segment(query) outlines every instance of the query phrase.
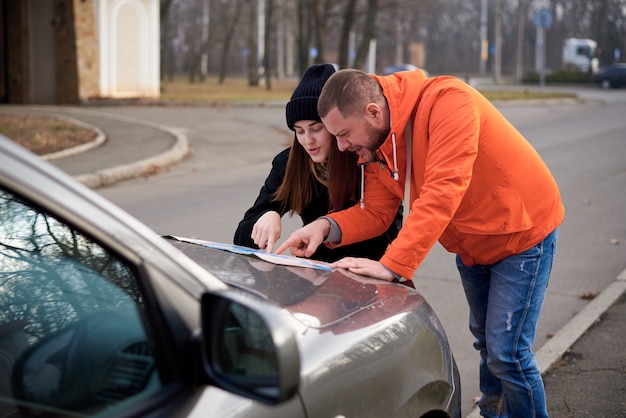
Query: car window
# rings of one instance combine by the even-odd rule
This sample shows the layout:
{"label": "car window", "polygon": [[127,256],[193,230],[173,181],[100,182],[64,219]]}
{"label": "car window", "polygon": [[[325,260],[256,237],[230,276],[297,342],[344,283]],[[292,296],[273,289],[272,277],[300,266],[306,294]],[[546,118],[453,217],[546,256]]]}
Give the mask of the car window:
{"label": "car window", "polygon": [[136,395],[156,389],[160,386],[153,356],[151,339],[142,319],[144,301],[134,272],[115,255],[76,230],[43,211],[0,188],[0,416],[22,417],[31,416],[89,415]]}

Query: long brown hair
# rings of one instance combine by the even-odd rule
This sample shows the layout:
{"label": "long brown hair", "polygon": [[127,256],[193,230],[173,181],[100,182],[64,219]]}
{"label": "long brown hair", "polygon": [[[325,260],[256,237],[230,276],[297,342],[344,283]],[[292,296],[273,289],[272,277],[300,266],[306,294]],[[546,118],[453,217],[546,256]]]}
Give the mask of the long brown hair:
{"label": "long brown hair", "polygon": [[[304,208],[312,201],[316,178],[311,159],[299,142],[295,134],[287,163],[285,175],[282,183],[274,195],[274,200],[279,201],[283,211],[288,211],[292,214],[296,213],[300,215]],[[348,202],[356,200],[356,189],[359,176],[357,162],[358,156],[351,151],[342,152],[338,149],[335,137],[333,136],[326,167],[328,174],[327,183],[329,198],[329,206],[331,211],[346,209]]]}

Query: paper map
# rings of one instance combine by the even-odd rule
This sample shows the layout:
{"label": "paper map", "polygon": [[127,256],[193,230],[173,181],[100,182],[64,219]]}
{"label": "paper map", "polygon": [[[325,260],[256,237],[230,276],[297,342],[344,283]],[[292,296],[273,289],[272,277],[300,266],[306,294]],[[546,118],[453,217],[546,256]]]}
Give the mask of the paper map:
{"label": "paper map", "polygon": [[265,261],[275,264],[289,266],[311,268],[329,271],[331,270],[329,263],[299,257],[277,254],[268,253],[264,251],[236,245],[216,242],[189,238],[173,236],[166,236],[182,242],[186,242],[200,245],[215,249],[222,250],[245,255],[253,255]]}

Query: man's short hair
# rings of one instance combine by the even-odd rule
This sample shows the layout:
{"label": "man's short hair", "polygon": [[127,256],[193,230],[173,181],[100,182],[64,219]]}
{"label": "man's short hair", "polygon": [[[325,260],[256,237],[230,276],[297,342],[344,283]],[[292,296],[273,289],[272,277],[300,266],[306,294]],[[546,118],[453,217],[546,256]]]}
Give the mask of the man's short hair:
{"label": "man's short hair", "polygon": [[343,117],[357,116],[361,116],[369,103],[376,103],[382,106],[386,106],[386,101],[383,95],[382,90],[378,82],[369,75],[359,70],[353,69],[345,69],[335,72],[326,82],[318,100],[318,113],[322,119],[336,106]]}

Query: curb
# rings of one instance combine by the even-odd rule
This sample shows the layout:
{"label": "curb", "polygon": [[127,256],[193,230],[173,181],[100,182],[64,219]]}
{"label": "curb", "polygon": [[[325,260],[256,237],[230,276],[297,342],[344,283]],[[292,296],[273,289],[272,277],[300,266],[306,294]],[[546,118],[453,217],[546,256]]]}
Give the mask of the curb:
{"label": "curb", "polygon": [[[116,166],[86,174],[75,176],[74,178],[90,188],[95,189],[112,185],[120,181],[130,179],[146,173],[154,171],[155,168],[165,167],[180,161],[189,154],[189,146],[187,137],[181,131],[164,126],[151,124],[151,126],[164,131],[170,134],[176,138],[176,143],[169,150],[155,156],[151,157],[128,164]],[[146,123],[137,120],[145,125]]]}
{"label": "curb", "polygon": [[531,107],[541,105],[548,105],[552,106],[559,105],[567,105],[580,103],[584,103],[588,101],[587,99],[582,99],[578,97],[565,97],[563,98],[543,98],[512,100],[492,100],[491,103],[498,107],[516,106],[520,106],[522,105]]}
{"label": "curb", "polygon": [[[615,281],[608,286],[597,296],[591,301],[534,354],[540,371],[542,375],[552,367],[561,357],[593,324],[597,322],[601,315],[609,309],[626,291],[626,268],[618,276]],[[476,406],[465,418],[480,418],[480,410]]]}
{"label": "curb", "polygon": [[[85,174],[74,176],[74,178],[88,187],[95,189],[112,185],[118,182],[136,177],[146,173],[153,172],[155,168],[165,167],[180,161],[188,155],[190,151],[188,138],[182,131],[162,125],[141,120],[111,113],[106,113],[107,118],[115,119],[160,130],[172,135],[176,140],[175,144],[168,150],[160,154],[131,163],[112,167]],[[79,114],[82,112],[93,113],[83,109],[64,109],[68,111]]]}
{"label": "curb", "polygon": [[97,127],[81,121],[68,117],[60,115],[56,115],[53,117],[95,132],[97,135],[94,140],[84,144],[78,145],[74,147],[40,156],[40,158],[49,161],[69,157],[85,152],[102,145],[106,141],[107,137],[101,129]]}
{"label": "curb", "polygon": [[[112,167],[91,173],[74,176],[74,178],[88,187],[95,189],[112,185],[120,181],[130,179],[149,172],[154,172],[155,168],[162,168],[180,161],[188,155],[190,151],[188,139],[182,131],[162,125],[106,112],[106,117],[161,130],[173,136],[176,140],[175,144],[168,150],[158,155],[131,163]],[[51,160],[63,158],[79,154],[100,146],[107,140],[106,134],[99,128],[86,123],[64,115],[53,114],[54,117],[96,132],[97,136],[94,141],[54,153],[39,156],[46,160]],[[86,109],[63,107],[56,107],[61,111],[76,114],[86,113],[94,115],[95,113]],[[43,110],[45,115],[49,113],[50,108],[42,106],[30,106],[25,109]],[[23,113],[22,110],[11,113]]]}
{"label": "curb", "polygon": [[547,341],[535,355],[538,366],[542,374],[548,370],[600,317],[603,313],[611,307],[615,302],[626,290],[626,269],[618,275],[615,281],[608,286],[597,296],[591,301],[575,316],[548,341]]}

